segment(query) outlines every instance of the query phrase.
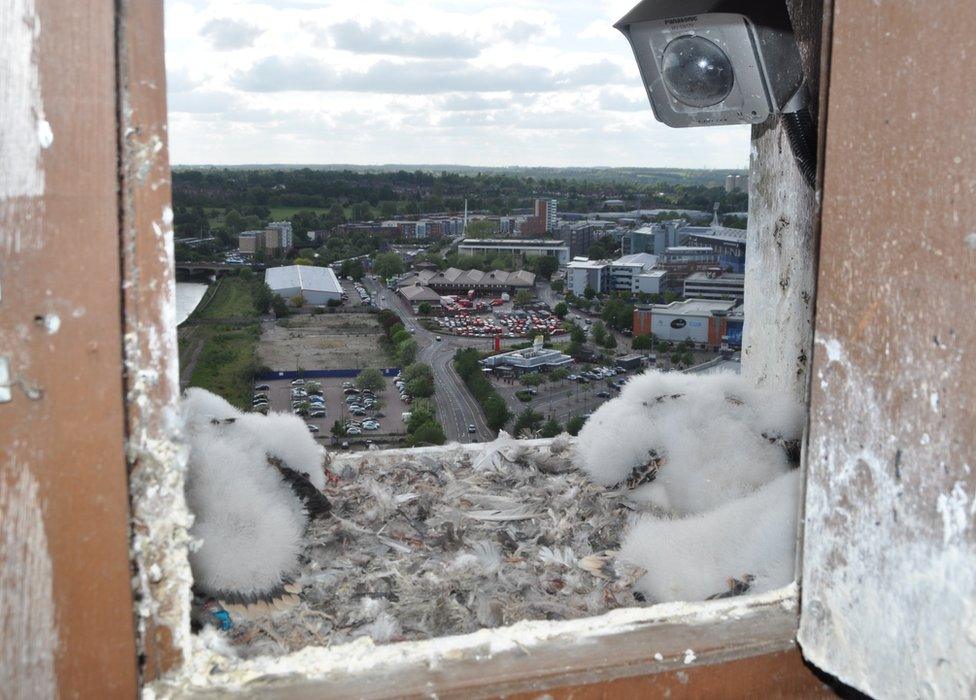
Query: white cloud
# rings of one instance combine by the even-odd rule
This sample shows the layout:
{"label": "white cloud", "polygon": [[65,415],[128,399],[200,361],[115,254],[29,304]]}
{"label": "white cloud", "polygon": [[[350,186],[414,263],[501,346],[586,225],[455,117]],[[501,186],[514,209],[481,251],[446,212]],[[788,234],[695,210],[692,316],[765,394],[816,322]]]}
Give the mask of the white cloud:
{"label": "white cloud", "polygon": [[211,19],[202,27],[200,34],[209,39],[213,48],[219,51],[225,51],[236,50],[250,47],[263,32],[263,30],[244,21],[229,18]]}
{"label": "white cloud", "polygon": [[165,0],[171,151],[173,163],[383,163],[438,162],[481,165],[594,165],[740,168],[749,161],[749,127],[671,130],[653,120],[629,44],[611,25],[637,0],[361,0],[357,3],[318,0]]}

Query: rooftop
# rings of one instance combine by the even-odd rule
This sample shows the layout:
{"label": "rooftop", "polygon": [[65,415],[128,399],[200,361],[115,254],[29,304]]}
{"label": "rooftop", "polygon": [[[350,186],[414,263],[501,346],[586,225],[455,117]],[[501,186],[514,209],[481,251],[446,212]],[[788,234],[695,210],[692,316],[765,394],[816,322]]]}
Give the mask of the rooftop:
{"label": "rooftop", "polygon": [[647,268],[653,267],[658,262],[658,256],[647,253],[636,253],[620,257],[612,263],[616,265],[622,266],[627,265],[641,265]]}
{"label": "rooftop", "polygon": [[460,242],[460,246],[516,246],[520,247],[533,246],[566,247],[564,243],[558,239],[465,239]]}
{"label": "rooftop", "polygon": [[732,273],[724,272],[718,273],[701,271],[703,272],[696,272],[688,276],[685,281],[694,283],[699,282],[721,281],[722,282],[744,284],[745,275],[741,273]]}
{"label": "rooftop", "polygon": [[734,300],[689,299],[684,301],[677,301],[669,304],[653,305],[646,307],[641,307],[642,310],[648,310],[652,312],[685,315],[709,316],[716,312],[729,312],[738,302]]}
{"label": "rooftop", "polygon": [[268,268],[265,273],[265,280],[269,287],[276,289],[298,288],[305,290],[341,293],[342,289],[338,279],[331,268],[299,265]]}

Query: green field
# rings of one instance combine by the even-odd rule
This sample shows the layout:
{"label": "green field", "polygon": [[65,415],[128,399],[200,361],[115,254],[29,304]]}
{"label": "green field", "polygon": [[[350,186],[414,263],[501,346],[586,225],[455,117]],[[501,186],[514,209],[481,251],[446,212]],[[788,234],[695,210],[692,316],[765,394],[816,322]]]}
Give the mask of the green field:
{"label": "green field", "polygon": [[192,315],[192,319],[219,322],[202,324],[187,323],[179,328],[180,362],[193,363],[188,385],[206,389],[221,396],[243,411],[250,407],[254,372],[257,366],[256,349],[260,336],[259,316],[252,297],[253,285],[244,277],[224,277]]}
{"label": "green field", "polygon": [[194,313],[194,318],[205,319],[213,319],[251,317],[256,318],[258,314],[253,302],[248,282],[242,278],[236,277],[226,277],[220,280],[218,288],[212,300],[201,309]]}
{"label": "green field", "polygon": [[191,376],[190,385],[206,389],[221,396],[237,407],[243,410],[250,407],[255,363],[255,348],[260,335],[258,324],[251,324],[238,328],[196,327],[207,334],[203,341],[203,347]]}

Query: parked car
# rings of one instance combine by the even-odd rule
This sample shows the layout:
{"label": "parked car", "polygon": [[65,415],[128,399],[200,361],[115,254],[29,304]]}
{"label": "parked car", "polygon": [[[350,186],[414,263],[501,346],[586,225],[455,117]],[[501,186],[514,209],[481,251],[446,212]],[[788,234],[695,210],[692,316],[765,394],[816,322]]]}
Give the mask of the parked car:
{"label": "parked car", "polygon": [[603,390],[596,393],[596,396],[602,398],[609,398],[610,396],[610,392],[606,390]]}
{"label": "parked car", "polygon": [[468,434],[473,434],[477,432],[476,426],[473,424],[469,424],[467,430]]}
{"label": "parked car", "polygon": [[311,410],[308,414],[309,417],[314,418],[323,418],[327,415],[325,410],[319,409]]}
{"label": "parked car", "polygon": [[317,433],[320,431],[319,427],[313,424],[306,424],[309,431],[313,433]]}
{"label": "parked car", "polygon": [[302,386],[305,384],[305,380],[298,378],[300,379],[295,379],[290,382],[292,386]]}
{"label": "parked car", "polygon": [[344,449],[349,449],[349,442],[347,441],[343,441],[341,444],[341,448]]}
{"label": "parked car", "polygon": [[354,427],[347,428],[347,434],[352,435],[360,435],[362,434],[362,430],[358,427],[352,426]]}
{"label": "parked car", "polygon": [[364,416],[366,415],[366,411],[364,409],[360,408],[358,409],[351,409],[350,412],[354,415],[360,416]]}
{"label": "parked car", "polygon": [[266,384],[259,384],[261,385],[256,385],[254,388],[255,391],[266,391],[270,390],[270,386]]}
{"label": "parked car", "polygon": [[371,431],[376,430],[380,428],[379,424],[374,422],[366,422],[362,424],[362,429]]}
{"label": "parked car", "polygon": [[435,337],[435,341],[439,342],[442,341],[442,337],[438,335],[436,336]]}

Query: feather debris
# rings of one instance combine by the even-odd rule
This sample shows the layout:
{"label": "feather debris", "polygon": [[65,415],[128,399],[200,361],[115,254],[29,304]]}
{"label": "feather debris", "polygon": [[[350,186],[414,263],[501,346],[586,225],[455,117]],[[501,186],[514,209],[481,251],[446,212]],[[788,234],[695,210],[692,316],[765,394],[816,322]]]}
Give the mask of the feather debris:
{"label": "feather debris", "polygon": [[[628,564],[614,561],[630,510],[618,499],[603,498],[604,487],[591,483],[572,461],[572,442],[564,437],[543,447],[528,446],[504,435],[477,453],[449,447],[414,454],[371,452],[343,459],[355,460],[352,468],[338,472],[357,475],[326,486],[325,492],[333,507],[333,518],[313,523],[307,535],[302,567],[295,582],[303,588],[296,606],[238,620],[229,634],[240,655],[280,654],[307,646],[335,644],[368,635],[376,643],[433,638],[534,619],[573,619],[636,603],[630,588],[639,576],[627,575]],[[596,575],[578,563],[596,552],[604,553],[609,577]]]}

